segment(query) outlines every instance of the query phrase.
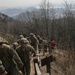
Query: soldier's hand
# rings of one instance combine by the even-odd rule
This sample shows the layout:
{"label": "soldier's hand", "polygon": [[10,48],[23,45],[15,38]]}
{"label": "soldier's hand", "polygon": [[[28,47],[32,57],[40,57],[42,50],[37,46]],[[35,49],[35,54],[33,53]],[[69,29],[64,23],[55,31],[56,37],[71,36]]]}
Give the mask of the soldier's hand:
{"label": "soldier's hand", "polygon": [[36,56],[40,56],[40,54],[36,54]]}
{"label": "soldier's hand", "polygon": [[20,74],[23,75],[22,71],[19,71]]}

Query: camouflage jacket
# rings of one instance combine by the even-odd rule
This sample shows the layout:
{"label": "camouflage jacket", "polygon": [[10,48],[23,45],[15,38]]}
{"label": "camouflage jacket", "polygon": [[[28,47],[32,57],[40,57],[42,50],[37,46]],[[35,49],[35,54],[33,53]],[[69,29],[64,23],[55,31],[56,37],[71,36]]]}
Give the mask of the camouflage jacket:
{"label": "camouflage jacket", "polygon": [[7,72],[8,72],[11,66],[11,64],[17,65],[16,64],[17,62],[17,64],[20,69],[23,65],[23,64],[20,58],[17,53],[16,51],[15,53],[14,49],[13,51],[11,47],[7,45],[3,45],[1,49],[0,47],[0,59],[2,62]]}
{"label": "camouflage jacket", "polygon": [[23,52],[23,50],[21,46],[18,47],[17,50],[16,50],[21,59],[23,63],[28,62],[30,62],[30,56],[32,52],[35,56],[36,54],[35,50],[31,45],[27,45],[27,46]]}

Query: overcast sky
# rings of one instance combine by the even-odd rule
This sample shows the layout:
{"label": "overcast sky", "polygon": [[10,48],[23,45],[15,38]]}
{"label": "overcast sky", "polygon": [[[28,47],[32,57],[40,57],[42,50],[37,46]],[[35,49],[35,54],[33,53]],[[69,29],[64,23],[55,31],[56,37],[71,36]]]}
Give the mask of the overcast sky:
{"label": "overcast sky", "polygon": [[[36,6],[40,4],[42,0],[0,0],[0,7],[25,7]],[[63,3],[64,0],[48,0],[52,3],[57,4]],[[69,2],[75,2],[75,0],[66,0]]]}

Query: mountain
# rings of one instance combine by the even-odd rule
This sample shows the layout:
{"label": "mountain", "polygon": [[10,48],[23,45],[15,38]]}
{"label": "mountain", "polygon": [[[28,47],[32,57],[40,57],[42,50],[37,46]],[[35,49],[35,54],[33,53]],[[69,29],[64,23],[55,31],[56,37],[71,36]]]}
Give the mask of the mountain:
{"label": "mountain", "polygon": [[[22,7],[18,8],[20,7],[17,7],[13,8],[0,8],[0,13],[2,13],[8,15],[9,17],[13,17],[14,18],[19,15],[19,14],[24,13],[27,11],[31,12],[31,11],[35,10],[36,11],[41,8],[39,7],[40,8],[34,7]],[[56,6],[55,5],[54,10],[57,16],[58,15],[60,14],[63,15],[62,13],[64,12],[64,7],[62,6]],[[74,10],[75,12],[75,9],[73,9]]]}
{"label": "mountain", "polygon": [[19,8],[7,8],[2,10],[1,8],[0,12],[9,16],[12,17],[16,16],[23,12],[27,11],[31,11],[37,9],[34,7],[28,7],[22,8],[23,7]]}
{"label": "mountain", "polygon": [[17,15],[24,11],[23,9],[15,8],[8,8],[10,9],[5,9],[0,11],[2,13],[12,17]]}
{"label": "mountain", "polygon": [[6,20],[6,22],[9,21],[15,20],[13,18],[8,16],[8,15],[1,13],[0,14],[0,24],[2,22],[3,24]]}

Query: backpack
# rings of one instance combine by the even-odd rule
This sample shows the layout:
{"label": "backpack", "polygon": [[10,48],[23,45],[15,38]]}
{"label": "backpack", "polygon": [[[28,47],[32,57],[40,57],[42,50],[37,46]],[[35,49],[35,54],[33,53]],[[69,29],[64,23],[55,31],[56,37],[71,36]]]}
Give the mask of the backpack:
{"label": "backpack", "polygon": [[50,44],[53,48],[55,46],[55,42],[53,41],[51,41]]}

